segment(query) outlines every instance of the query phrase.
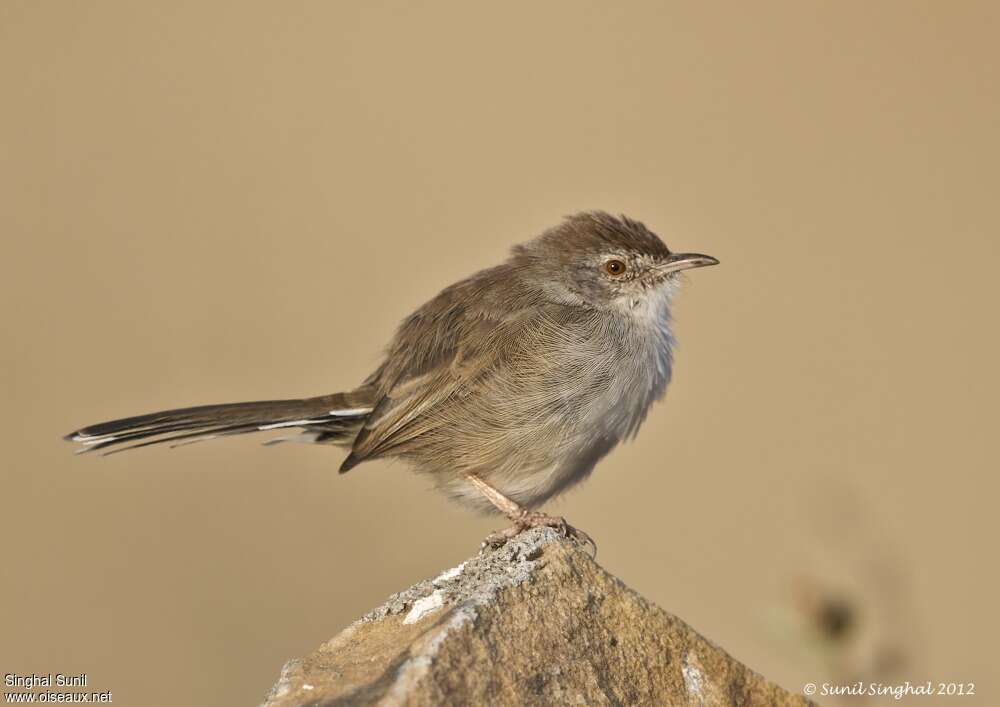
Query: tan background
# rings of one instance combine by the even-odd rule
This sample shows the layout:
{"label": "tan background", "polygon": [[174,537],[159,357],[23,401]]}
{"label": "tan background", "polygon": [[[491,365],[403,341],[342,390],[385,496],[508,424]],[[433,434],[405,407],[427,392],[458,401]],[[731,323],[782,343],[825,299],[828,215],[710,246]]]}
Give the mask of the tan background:
{"label": "tan background", "polygon": [[787,595],[797,576],[821,576],[854,592],[867,616],[904,628],[913,653],[906,679],[976,682],[982,704],[996,704],[997,356],[1000,14],[997,3],[439,3],[5,2],[0,3],[0,187],[4,309],[0,672],[88,672],[93,690],[113,690],[116,705],[255,704],[287,658],[305,653],[393,591],[460,561],[497,522],[453,509],[401,466],[373,462],[338,478],[339,450],[300,446],[261,449],[252,438],[109,457],[73,457],[58,436],[81,424],[176,405],[327,393],[353,385],[369,371],[398,319],[441,287],[504,256],[507,248],[576,209],[603,208],[642,218],[673,247],[716,254],[724,265],[692,274],[676,308],[679,349],[674,384],[635,442],[605,459],[589,482],[553,507],[598,538],[605,566],[752,666],[791,688],[829,677],[811,649],[787,631]]}

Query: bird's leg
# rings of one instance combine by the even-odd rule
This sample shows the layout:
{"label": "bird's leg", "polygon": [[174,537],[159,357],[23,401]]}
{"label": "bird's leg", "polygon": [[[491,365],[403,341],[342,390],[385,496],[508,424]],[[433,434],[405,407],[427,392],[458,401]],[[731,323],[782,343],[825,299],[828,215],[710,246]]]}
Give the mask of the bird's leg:
{"label": "bird's leg", "polygon": [[510,527],[491,533],[484,541],[484,546],[499,547],[528,528],[543,526],[554,528],[564,536],[593,548],[594,557],[597,551],[596,543],[585,533],[569,525],[563,518],[529,510],[506,496],[494,487],[474,474],[465,474],[465,478],[479,491],[502,513],[513,523]]}

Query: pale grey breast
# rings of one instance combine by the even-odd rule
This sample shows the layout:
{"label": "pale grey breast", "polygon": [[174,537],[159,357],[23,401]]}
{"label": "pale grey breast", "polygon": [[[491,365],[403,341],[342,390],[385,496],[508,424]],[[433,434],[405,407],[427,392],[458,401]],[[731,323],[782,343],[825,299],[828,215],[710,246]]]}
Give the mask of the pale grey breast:
{"label": "pale grey breast", "polygon": [[557,305],[540,306],[518,326],[497,331],[504,349],[492,356],[489,367],[432,412],[435,422],[405,455],[426,471],[436,472],[438,483],[458,498],[487,509],[480,495],[472,492],[460,473],[474,472],[520,503],[534,507],[586,477],[598,460],[623,439],[636,432],[652,402],[662,395],[670,378],[672,340],[668,325],[668,312],[660,307],[655,318]]}

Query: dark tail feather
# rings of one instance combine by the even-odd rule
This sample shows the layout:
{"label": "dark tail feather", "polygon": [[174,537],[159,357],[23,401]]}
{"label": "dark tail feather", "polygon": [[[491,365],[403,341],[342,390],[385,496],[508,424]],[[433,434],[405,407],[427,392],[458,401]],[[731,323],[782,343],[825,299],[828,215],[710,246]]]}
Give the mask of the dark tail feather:
{"label": "dark tail feather", "polygon": [[106,454],[162,443],[184,444],[224,436],[286,428],[301,428],[308,431],[314,441],[333,442],[352,436],[371,409],[372,395],[368,390],[362,390],[297,400],[262,401],[193,407],[158,412],[91,425],[69,434],[64,439],[80,443],[82,447],[77,453],[110,449]]}

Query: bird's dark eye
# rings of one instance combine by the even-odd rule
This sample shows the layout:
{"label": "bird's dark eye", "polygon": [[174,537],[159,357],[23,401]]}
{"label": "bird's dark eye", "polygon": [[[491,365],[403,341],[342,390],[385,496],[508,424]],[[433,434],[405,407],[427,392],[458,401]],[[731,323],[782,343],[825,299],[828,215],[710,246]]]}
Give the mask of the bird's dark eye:
{"label": "bird's dark eye", "polygon": [[604,263],[604,269],[607,274],[614,276],[619,276],[625,273],[627,268],[623,261],[617,259],[613,259]]}

